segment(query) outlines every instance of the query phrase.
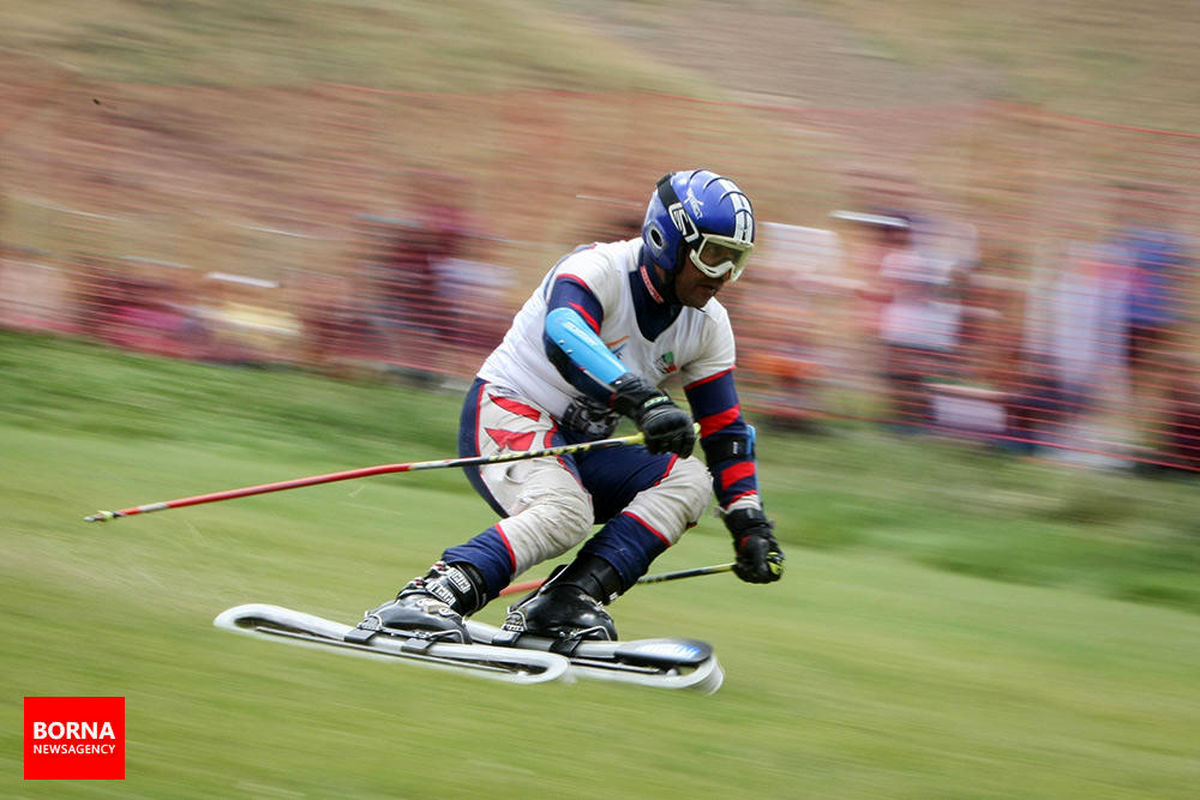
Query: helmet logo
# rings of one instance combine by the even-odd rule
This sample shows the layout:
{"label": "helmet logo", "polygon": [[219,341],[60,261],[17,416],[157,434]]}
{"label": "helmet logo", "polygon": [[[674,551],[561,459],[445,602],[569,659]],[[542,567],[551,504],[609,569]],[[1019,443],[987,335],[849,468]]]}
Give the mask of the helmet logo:
{"label": "helmet logo", "polygon": [[670,216],[676,227],[682,235],[684,240],[690,243],[696,240],[699,236],[699,232],[690,218],[685,211],[681,203],[675,203],[668,210]]}
{"label": "helmet logo", "polygon": [[695,196],[693,188],[689,186],[684,200],[689,206],[693,215],[697,218],[703,218],[703,209],[704,203]]}

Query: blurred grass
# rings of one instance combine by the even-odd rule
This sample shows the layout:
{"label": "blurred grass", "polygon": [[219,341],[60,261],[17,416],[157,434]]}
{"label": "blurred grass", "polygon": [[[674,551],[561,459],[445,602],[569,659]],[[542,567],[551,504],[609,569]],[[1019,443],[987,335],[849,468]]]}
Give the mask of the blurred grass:
{"label": "blurred grass", "polygon": [[[756,588],[722,575],[638,589],[614,607],[624,636],[686,635],[713,641],[728,671],[727,685],[713,698],[604,685],[509,687],[453,675],[267,645],[214,630],[211,617],[237,602],[273,601],[350,621],[425,566],[443,546],[490,523],[490,513],[451,470],[355,481],[88,526],[80,518],[92,511],[353,466],[452,454],[458,399],[381,385],[332,383],[299,373],[206,367],[117,353],[82,343],[0,333],[0,462],[3,466],[0,586],[0,678],[10,691],[0,700],[0,791],[12,797],[525,796],[595,797],[798,796],[853,798],[1185,798],[1200,779],[1200,617],[1160,603],[1196,610],[1194,487],[1054,470],[945,443],[892,439],[856,428],[823,438],[761,437],[765,492],[791,556],[785,582]],[[18,783],[20,695],[125,695],[129,736],[128,777],[124,783]],[[707,519],[655,565],[664,570],[727,560],[727,534]],[[1185,600],[1142,592],[1140,604],[1111,599],[1121,581],[1180,588]],[[1108,497],[1113,520],[1089,513],[1091,500]],[[499,604],[480,616],[498,622]]]}
{"label": "blurred grass", "polygon": [[[854,423],[832,424],[825,435],[790,437],[765,434],[762,449],[764,493],[784,541],[810,548],[876,550],[947,570],[1029,584],[1065,585],[1118,597],[1138,597],[1200,613],[1200,522],[1195,513],[1196,481],[1152,481],[1128,474],[1084,471],[993,452],[970,443],[894,436]],[[0,424],[32,431],[116,440],[130,446],[162,445],[171,449],[297,462],[298,475],[381,463],[453,456],[459,398],[378,383],[332,382],[293,369],[261,370],[199,365],[109,351],[87,343],[16,333],[0,333],[0,384],[9,400],[0,411]],[[421,474],[421,482],[473,498],[464,480],[449,470]],[[124,506],[167,498],[113,499]],[[248,478],[253,484],[290,476]]]}
{"label": "blurred grass", "polygon": [[587,33],[564,25],[546,5],[524,0],[483,0],[465,3],[360,0],[332,3],[310,0],[179,0],[158,3],[139,0],[64,0],[52,4],[10,3],[0,11],[0,45],[67,63],[100,80],[212,86],[302,85],[312,81],[356,82],[371,86],[435,92],[482,91],[543,86],[551,75],[553,88],[681,91],[689,82],[630,49],[611,44],[599,48]]}
{"label": "blurred grass", "polygon": [[[1194,43],[1200,32],[1200,13],[1192,3],[1153,0],[1133,6],[1113,0],[1062,3],[912,2],[901,5],[873,0],[798,3],[791,0],[746,0],[735,13],[699,0],[678,4],[629,0],[598,5],[546,0],[482,0],[465,3],[421,3],[414,0],[323,2],[316,0],[169,0],[60,0],[54,3],[11,2],[0,8],[0,46],[70,63],[98,80],[229,86],[276,85],[331,81],[418,91],[482,91],[532,87],[592,91],[650,90],[707,97],[727,96],[720,63],[702,71],[677,69],[659,48],[688,48],[691,25],[723,25],[730,45],[722,57],[760,59],[738,23],[750,15],[787,23],[788,17],[811,17],[835,26],[844,43],[866,58],[934,72],[968,75],[976,93],[1042,104],[1060,112],[1157,127],[1195,130],[1199,124]],[[754,92],[753,81],[742,81],[741,91]]]}
{"label": "blurred grass", "polygon": [[1153,0],[1135,5],[1117,1],[1042,3],[1029,0],[1000,4],[978,0],[950,3],[932,1],[898,4],[870,0],[848,0],[821,4],[824,13],[847,24],[868,39],[885,43],[896,58],[924,65],[966,70],[982,69],[991,77],[983,82],[992,93],[1045,106],[1060,112],[1140,125],[1197,130],[1195,42],[1200,30],[1200,12],[1194,4],[1165,0]]}

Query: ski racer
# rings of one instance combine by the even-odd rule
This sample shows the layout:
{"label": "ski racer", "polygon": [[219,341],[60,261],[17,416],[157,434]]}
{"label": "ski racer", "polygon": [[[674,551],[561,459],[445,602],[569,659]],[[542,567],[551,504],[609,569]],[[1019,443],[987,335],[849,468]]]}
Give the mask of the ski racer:
{"label": "ski racer", "polygon": [[[732,180],[703,169],[666,174],[651,195],[640,238],[582,246],[559,261],[516,315],[502,343],[486,359],[467,394],[461,414],[458,452],[466,458],[609,438],[624,415],[644,434],[644,444],[469,468],[470,483],[502,519],[467,541],[446,549],[425,576],[413,579],[390,601],[368,612],[358,627],[364,630],[423,630],[451,641],[471,642],[463,623],[524,571],[584,543],[573,561],[556,569],[540,588],[510,608],[503,628],[513,636],[529,634],[564,640],[617,639],[615,623],[605,608],[646,573],[652,561],[700,519],[714,492],[736,553],[735,574],[745,582],[766,583],[780,579],[784,556],[762,507],[757,484],[753,431],[741,414],[734,378],[735,344],[727,312],[714,296],[742,273],[753,247],[756,221],[750,201]],[[658,387],[669,378],[678,378],[699,427],[699,442],[708,466],[692,455],[696,441],[693,418]]]}

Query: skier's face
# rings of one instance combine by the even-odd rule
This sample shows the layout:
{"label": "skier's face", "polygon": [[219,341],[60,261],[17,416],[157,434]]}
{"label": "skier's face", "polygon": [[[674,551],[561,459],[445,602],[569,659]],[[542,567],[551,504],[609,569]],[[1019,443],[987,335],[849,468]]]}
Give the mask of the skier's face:
{"label": "skier's face", "polygon": [[710,277],[701,272],[690,259],[681,259],[682,264],[677,273],[674,288],[677,297],[681,304],[698,309],[703,308],[727,283],[731,273],[727,272],[719,278]]}

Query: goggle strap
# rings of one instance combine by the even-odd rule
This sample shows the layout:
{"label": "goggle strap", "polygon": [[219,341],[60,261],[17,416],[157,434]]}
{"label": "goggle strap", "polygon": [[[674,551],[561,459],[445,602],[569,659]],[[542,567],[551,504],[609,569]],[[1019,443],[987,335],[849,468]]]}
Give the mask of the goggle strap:
{"label": "goggle strap", "polygon": [[681,203],[680,202],[671,184],[671,179],[674,173],[668,173],[659,180],[656,185],[656,191],[660,200],[665,208],[669,208],[673,205]]}

